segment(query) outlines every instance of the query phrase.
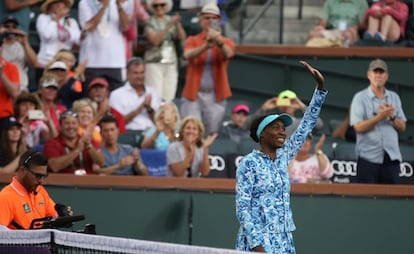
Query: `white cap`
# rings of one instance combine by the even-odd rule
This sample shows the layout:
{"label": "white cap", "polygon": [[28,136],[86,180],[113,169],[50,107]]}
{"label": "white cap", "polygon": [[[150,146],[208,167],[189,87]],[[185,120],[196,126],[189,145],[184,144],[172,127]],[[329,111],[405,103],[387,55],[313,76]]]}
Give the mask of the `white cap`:
{"label": "white cap", "polygon": [[53,63],[48,69],[48,70],[59,69],[67,70],[67,68],[66,64],[62,61],[57,61]]}
{"label": "white cap", "polygon": [[58,88],[59,86],[56,80],[57,79],[52,78],[54,79],[45,80],[41,83],[41,87],[45,88],[48,87],[56,87]]}

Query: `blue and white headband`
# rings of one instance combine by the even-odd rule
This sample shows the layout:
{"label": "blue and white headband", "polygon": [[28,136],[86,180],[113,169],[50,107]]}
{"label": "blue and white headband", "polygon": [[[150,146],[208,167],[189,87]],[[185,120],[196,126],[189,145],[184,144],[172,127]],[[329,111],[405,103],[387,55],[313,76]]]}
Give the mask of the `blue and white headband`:
{"label": "blue and white headband", "polygon": [[285,113],[278,115],[279,114],[274,114],[266,116],[259,124],[256,133],[257,138],[260,140],[260,136],[263,131],[268,125],[274,121],[279,119],[284,122],[285,126],[286,127],[292,124],[292,119],[288,114],[284,114]]}

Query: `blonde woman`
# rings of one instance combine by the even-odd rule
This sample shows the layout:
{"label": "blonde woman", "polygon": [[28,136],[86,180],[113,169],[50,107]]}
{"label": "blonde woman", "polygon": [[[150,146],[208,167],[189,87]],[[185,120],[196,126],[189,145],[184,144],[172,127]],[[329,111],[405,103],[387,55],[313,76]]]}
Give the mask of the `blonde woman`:
{"label": "blonde woman", "polygon": [[209,148],[216,138],[217,134],[210,135],[203,141],[204,131],[204,127],[199,119],[191,116],[189,116],[182,121],[182,124],[179,130],[179,134],[178,141],[171,144],[167,150],[167,158],[168,174],[169,176],[184,177],[196,177],[209,175],[210,171],[210,167],[208,155],[209,155]]}
{"label": "blonde woman", "polygon": [[91,134],[93,141],[100,145],[102,143],[102,139],[100,129],[96,124],[95,119],[97,112],[97,104],[88,98],[84,98],[79,100],[78,100],[73,103],[73,111],[77,113],[77,117],[79,121],[79,125],[78,134],[81,136],[85,135],[85,133]]}
{"label": "blonde woman", "polygon": [[154,117],[156,126],[148,130],[144,133],[145,137],[143,141],[141,146],[142,148],[163,150],[167,150],[168,146],[173,142],[176,137],[177,130],[180,118],[178,109],[176,105],[172,102],[168,102],[161,105],[159,109],[156,113]]}
{"label": "blonde woman", "polygon": [[177,14],[170,16],[166,14],[172,9],[172,0],[149,0],[147,3],[149,9],[153,14],[148,21],[145,28],[145,35],[150,44],[144,55],[144,59],[146,63],[145,78],[146,84],[154,87],[165,101],[170,101],[174,99],[176,94],[178,78],[177,57],[174,44],[174,40],[177,39],[181,41],[185,41],[186,35],[181,23],[181,17]]}

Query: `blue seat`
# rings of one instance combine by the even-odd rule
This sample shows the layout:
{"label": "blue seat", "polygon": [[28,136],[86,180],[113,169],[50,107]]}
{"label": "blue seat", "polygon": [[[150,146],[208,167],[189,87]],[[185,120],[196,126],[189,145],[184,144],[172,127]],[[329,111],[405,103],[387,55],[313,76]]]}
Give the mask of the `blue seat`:
{"label": "blue seat", "polygon": [[151,176],[166,176],[167,174],[167,168],[166,151],[163,151],[155,149],[140,149],[140,153],[143,163],[147,166],[148,170],[148,175]]}
{"label": "blue seat", "polygon": [[245,138],[241,139],[239,144],[238,147],[239,154],[245,155],[249,153],[254,149],[257,149],[259,146],[259,144],[255,142],[249,137],[250,138]]}

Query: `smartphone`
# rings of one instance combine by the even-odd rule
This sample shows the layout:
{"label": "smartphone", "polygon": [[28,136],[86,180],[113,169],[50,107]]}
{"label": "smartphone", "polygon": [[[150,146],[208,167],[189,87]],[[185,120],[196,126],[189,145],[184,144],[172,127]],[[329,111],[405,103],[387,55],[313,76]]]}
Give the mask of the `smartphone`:
{"label": "smartphone", "polygon": [[28,116],[29,120],[44,120],[45,118],[45,117],[44,113],[40,110],[31,110],[28,112]]}
{"label": "smartphone", "polygon": [[210,24],[210,28],[216,31],[219,31],[220,29],[220,25],[219,20],[212,20]]}
{"label": "smartphone", "polygon": [[277,105],[280,106],[290,106],[291,104],[290,98],[281,98],[277,100]]}

